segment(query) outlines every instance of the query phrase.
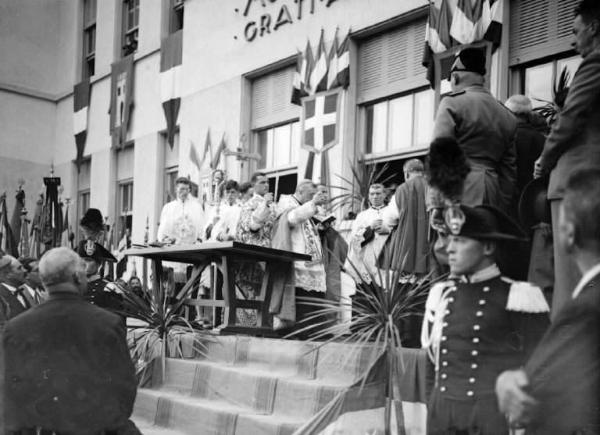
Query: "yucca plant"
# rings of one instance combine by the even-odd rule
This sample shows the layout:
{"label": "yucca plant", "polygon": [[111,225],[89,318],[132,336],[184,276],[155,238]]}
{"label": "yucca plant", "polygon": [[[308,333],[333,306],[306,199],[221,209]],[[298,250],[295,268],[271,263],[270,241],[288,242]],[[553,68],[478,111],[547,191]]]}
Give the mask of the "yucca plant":
{"label": "yucca plant", "polygon": [[160,280],[159,284],[146,292],[143,298],[127,288],[121,288],[123,298],[120,309],[113,310],[118,314],[141,321],[141,325],[131,326],[132,332],[129,341],[132,358],[135,364],[139,383],[143,385],[150,380],[152,373],[150,369],[152,363],[158,360],[161,368],[161,382],[165,375],[165,363],[167,357],[184,358],[183,344],[190,345],[195,354],[205,354],[206,347],[204,343],[210,338],[204,333],[201,325],[188,321],[182,313],[184,300],[190,295],[199,278],[199,273],[195,273],[192,279],[188,281],[180,292],[178,300],[173,301],[171,297],[174,284],[166,280]]}
{"label": "yucca plant", "polygon": [[356,209],[359,212],[368,208],[368,202],[369,186],[374,183],[380,183],[384,184],[392,179],[393,175],[383,177],[389,166],[387,162],[378,170],[375,164],[369,167],[360,162],[357,166],[351,165],[352,177],[352,181],[338,174],[335,175],[346,185],[332,185],[331,187],[342,190],[342,193],[331,198],[330,206],[333,211],[341,208],[355,212]]}
{"label": "yucca plant", "polygon": [[[369,279],[360,278],[356,285],[356,292],[352,302],[346,299],[339,302],[324,300],[316,298],[298,298],[299,302],[318,308],[313,313],[301,322],[300,329],[289,336],[308,335],[309,341],[316,344],[315,349],[332,342],[352,344],[351,349],[346,358],[346,362],[355,357],[363,347],[368,345],[371,349],[368,359],[367,369],[363,378],[362,387],[368,379],[378,378],[376,371],[384,367],[386,397],[385,414],[385,433],[389,435],[391,426],[391,409],[400,403],[399,391],[395,386],[399,384],[404,368],[401,351],[402,347],[403,324],[411,317],[422,315],[429,288],[444,277],[434,278],[432,273],[420,278],[408,277],[395,270],[378,270],[377,274],[370,273]],[[351,305],[352,309],[352,319],[344,324],[334,321]],[[355,265],[351,264],[357,276],[361,276]]]}
{"label": "yucca plant", "polygon": [[548,101],[541,99],[535,99],[546,104],[533,110],[544,118],[545,118],[548,125],[552,125],[555,121],[565,102],[569,89],[568,85],[570,82],[571,77],[566,65],[562,70],[557,80],[553,85],[552,91],[553,101]]}

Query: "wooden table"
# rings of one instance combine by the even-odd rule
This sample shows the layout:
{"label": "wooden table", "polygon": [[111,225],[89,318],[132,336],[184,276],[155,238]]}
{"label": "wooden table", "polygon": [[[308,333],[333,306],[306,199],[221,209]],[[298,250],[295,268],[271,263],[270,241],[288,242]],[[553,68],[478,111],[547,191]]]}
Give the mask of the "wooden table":
{"label": "wooden table", "polygon": [[[219,331],[223,334],[232,334],[239,333],[255,335],[274,335],[272,324],[272,316],[269,312],[275,274],[291,267],[293,261],[309,261],[311,257],[304,254],[250,245],[233,241],[227,242],[209,242],[193,245],[181,245],[162,247],[133,248],[126,251],[125,255],[142,257],[152,261],[152,286],[158,286],[162,285],[160,278],[163,270],[162,261],[178,262],[193,265],[193,270],[187,284],[192,285],[200,276],[203,270],[212,263],[216,263],[223,275],[223,300],[195,299],[187,299],[183,302],[189,306],[224,307],[224,327]],[[254,300],[238,299],[236,295],[234,269],[235,264],[242,262],[265,262],[265,272],[259,297]],[[236,325],[236,312],[237,308],[257,310],[257,327]],[[185,290],[176,296],[180,300]]]}

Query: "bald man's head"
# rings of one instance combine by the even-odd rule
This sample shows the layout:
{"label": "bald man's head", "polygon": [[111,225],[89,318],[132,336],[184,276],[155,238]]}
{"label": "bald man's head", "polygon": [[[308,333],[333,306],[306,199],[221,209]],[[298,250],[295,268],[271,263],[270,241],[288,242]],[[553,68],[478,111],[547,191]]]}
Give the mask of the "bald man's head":
{"label": "bald man's head", "polygon": [[41,281],[50,294],[60,288],[61,291],[77,291],[81,292],[85,289],[87,282],[85,271],[85,265],[82,259],[73,251],[64,247],[58,247],[50,250],[43,256],[39,264],[39,270]]}

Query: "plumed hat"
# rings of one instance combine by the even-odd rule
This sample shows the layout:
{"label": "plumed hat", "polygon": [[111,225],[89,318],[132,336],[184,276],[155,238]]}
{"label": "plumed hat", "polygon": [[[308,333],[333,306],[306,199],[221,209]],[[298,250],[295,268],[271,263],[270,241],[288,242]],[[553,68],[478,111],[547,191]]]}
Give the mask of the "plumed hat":
{"label": "plumed hat", "polygon": [[486,75],[486,57],[484,49],[471,47],[463,49],[456,54],[454,62],[451,68],[451,72],[460,71],[464,71],[477,73],[481,75]]}
{"label": "plumed hat", "polygon": [[429,184],[440,192],[447,199],[453,201],[457,201],[461,199],[465,179],[470,172],[470,168],[463,150],[454,138],[446,137],[440,137],[431,142],[428,159],[427,176]]}
{"label": "plumed hat", "polygon": [[495,207],[484,205],[473,207],[461,205],[454,207],[459,208],[462,213],[461,221],[453,222],[453,215],[460,216],[460,213],[452,213],[453,207],[447,209],[446,222],[452,234],[455,235],[480,240],[509,241],[517,242],[527,240],[527,235],[516,222],[503,212]]}
{"label": "plumed hat", "polygon": [[91,240],[84,240],[79,243],[77,251],[78,255],[82,258],[90,258],[99,263],[106,262],[104,261],[113,262],[117,262],[117,260],[108,250],[98,243]]}
{"label": "plumed hat", "polygon": [[88,229],[93,232],[98,232],[103,230],[103,218],[101,213],[98,209],[94,208],[89,208],[85,213],[83,217],[81,218],[80,223],[81,226]]}

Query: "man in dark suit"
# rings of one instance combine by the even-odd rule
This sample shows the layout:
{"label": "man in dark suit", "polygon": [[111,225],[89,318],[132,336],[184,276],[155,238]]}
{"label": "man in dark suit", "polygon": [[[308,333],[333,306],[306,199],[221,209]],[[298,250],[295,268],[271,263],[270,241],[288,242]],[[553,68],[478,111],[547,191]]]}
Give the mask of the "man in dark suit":
{"label": "man in dark suit", "polygon": [[567,183],[559,215],[557,241],[573,258],[583,276],[568,300],[556,315],[554,321],[523,369],[504,372],[497,378],[496,391],[500,407],[510,418],[515,426],[525,426],[528,434],[550,434],[563,435],[600,433],[600,229],[600,168],[593,167],[584,169],[577,169]]}
{"label": "man in dark suit", "polygon": [[49,294],[48,300],[7,322],[4,337],[5,369],[5,425],[8,434],[49,433],[53,431],[59,434],[139,433],[128,419],[131,414],[136,393],[136,379],[126,340],[126,330],[118,316],[88,303],[81,296],[87,285],[83,261],[72,251],[66,248],[55,248],[45,254],[39,265],[41,279]]}
{"label": "man in dark suit", "polygon": [[31,295],[27,294],[22,286],[25,282],[25,269],[17,259],[9,255],[4,255],[0,260],[0,324],[5,322],[27,310],[32,304]]}
{"label": "man in dark suit", "polygon": [[[583,60],[574,76],[564,105],[546,140],[542,154],[535,164],[534,176],[538,177],[550,173],[548,198],[551,202],[553,232],[558,233],[558,214],[564,193],[565,182],[576,166],[583,164],[592,164],[600,168],[600,124],[599,120],[600,106],[600,89],[598,85],[600,78],[600,3],[596,0],[582,0],[575,11],[576,15],[573,23],[574,45]],[[576,267],[559,245],[555,243],[554,250],[555,276],[555,290],[553,294],[552,313],[554,317],[561,307],[569,298],[569,293],[580,277]]]}

